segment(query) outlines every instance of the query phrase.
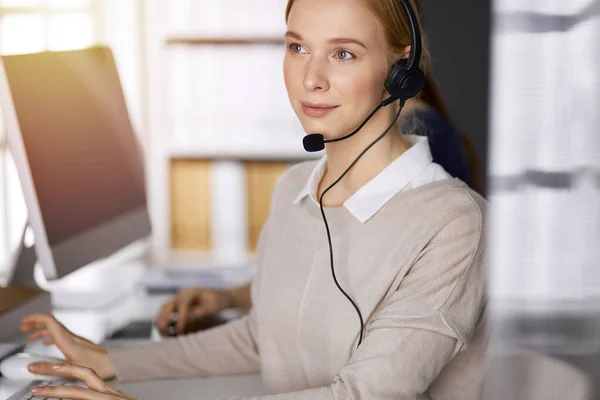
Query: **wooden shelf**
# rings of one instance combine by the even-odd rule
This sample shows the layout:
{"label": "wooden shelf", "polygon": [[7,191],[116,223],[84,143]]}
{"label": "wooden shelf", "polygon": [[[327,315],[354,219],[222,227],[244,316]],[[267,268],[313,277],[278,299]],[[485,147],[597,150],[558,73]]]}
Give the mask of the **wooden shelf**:
{"label": "wooden shelf", "polygon": [[266,45],[281,46],[285,44],[285,40],[281,37],[270,36],[260,37],[214,37],[195,35],[177,35],[175,36],[170,36],[165,39],[165,44],[169,46],[178,45],[190,46],[211,45]]}

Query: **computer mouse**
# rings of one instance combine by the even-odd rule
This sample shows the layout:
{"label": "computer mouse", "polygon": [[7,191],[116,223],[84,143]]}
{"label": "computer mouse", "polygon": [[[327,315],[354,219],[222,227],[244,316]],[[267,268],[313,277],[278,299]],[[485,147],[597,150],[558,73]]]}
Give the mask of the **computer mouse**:
{"label": "computer mouse", "polygon": [[37,355],[26,353],[19,353],[6,358],[0,362],[0,373],[7,379],[19,381],[29,381],[47,378],[55,378],[52,376],[47,376],[31,373],[28,369],[28,365],[35,362],[64,363],[64,359],[46,356]]}

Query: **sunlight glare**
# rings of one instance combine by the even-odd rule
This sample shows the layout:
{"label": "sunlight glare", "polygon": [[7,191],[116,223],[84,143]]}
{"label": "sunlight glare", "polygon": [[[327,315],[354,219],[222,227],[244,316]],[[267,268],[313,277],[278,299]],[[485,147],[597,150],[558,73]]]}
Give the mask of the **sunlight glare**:
{"label": "sunlight glare", "polygon": [[48,46],[49,50],[69,50],[86,47],[92,45],[94,41],[93,20],[89,14],[85,13],[60,13],[52,16],[49,21],[48,34]]}
{"label": "sunlight glare", "polygon": [[0,19],[0,52],[4,54],[11,54],[35,52],[40,51],[44,49],[44,17],[41,15],[13,14],[6,15]]}

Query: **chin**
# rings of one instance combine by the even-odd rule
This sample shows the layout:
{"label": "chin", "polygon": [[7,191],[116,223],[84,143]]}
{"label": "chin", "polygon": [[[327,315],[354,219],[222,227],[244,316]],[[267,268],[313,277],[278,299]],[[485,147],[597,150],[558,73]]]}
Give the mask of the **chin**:
{"label": "chin", "polygon": [[315,134],[322,134],[325,139],[330,139],[343,136],[344,134],[342,128],[331,123],[322,122],[316,123],[313,121],[305,121],[301,120],[301,123],[306,134],[306,135]]}

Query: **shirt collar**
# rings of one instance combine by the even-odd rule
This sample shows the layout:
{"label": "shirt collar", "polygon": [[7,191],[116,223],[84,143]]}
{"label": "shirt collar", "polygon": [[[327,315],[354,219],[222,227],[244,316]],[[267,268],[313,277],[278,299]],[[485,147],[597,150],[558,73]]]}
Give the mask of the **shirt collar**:
{"label": "shirt collar", "polygon": [[[362,187],[348,199],[345,202],[343,206],[356,218],[363,224],[376,213],[395,195],[407,187],[415,177],[433,161],[427,137],[414,135],[405,135],[404,137],[411,147],[397,158],[374,178]],[[293,202],[297,204],[307,196],[318,205],[317,194],[318,186],[324,174],[326,163],[325,154],[315,165],[307,182]]]}
{"label": "shirt collar", "polygon": [[297,204],[304,198],[308,196],[312,199],[318,204],[318,201],[316,200],[316,196],[318,189],[318,185],[323,177],[325,171],[326,161],[326,154],[320,158],[315,166],[312,171],[306,183],[292,204]]}

